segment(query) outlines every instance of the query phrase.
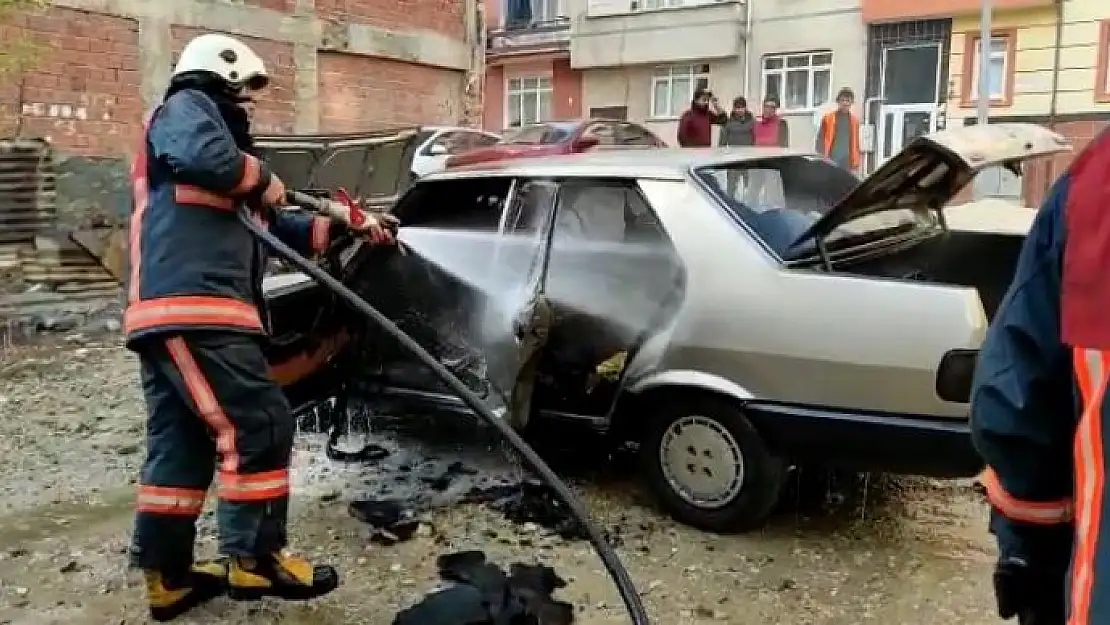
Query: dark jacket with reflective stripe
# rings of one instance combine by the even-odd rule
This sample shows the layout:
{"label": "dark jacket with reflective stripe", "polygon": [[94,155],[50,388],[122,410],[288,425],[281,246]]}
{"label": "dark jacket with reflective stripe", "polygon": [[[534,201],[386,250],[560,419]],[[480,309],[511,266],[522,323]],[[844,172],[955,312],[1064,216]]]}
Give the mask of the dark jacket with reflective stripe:
{"label": "dark jacket with reflective stripe", "polygon": [[[263,162],[239,149],[213,101],[200,91],[184,90],[173,94],[152,114],[132,168],[134,203],[130,226],[130,276],[123,328],[129,345],[148,335],[199,329],[217,329],[260,334],[265,332],[262,280],[266,259],[264,249],[237,218],[236,211],[247,205],[256,207],[272,176]],[[275,210],[268,230],[306,256],[321,251],[329,240],[330,221],[296,212]],[[256,221],[266,222],[260,212],[252,209]]]}
{"label": "dark jacket with reflective stripe", "polygon": [[992,529],[998,537],[1000,556],[1022,558],[1041,573],[1070,570],[1067,608],[1075,625],[1110,622],[1110,544],[1099,537],[1109,517],[1102,515],[1104,489],[1101,426],[1108,407],[1090,389],[1105,380],[1106,370],[1092,360],[1110,361],[1110,216],[1106,204],[1106,172],[1110,167],[1110,135],[1102,133],[1076,158],[1068,172],[1056,182],[1036,217],[1020,256],[1015,276],[982,345],[973,385],[971,421],[974,444],[988,465],[983,478],[992,506]]}

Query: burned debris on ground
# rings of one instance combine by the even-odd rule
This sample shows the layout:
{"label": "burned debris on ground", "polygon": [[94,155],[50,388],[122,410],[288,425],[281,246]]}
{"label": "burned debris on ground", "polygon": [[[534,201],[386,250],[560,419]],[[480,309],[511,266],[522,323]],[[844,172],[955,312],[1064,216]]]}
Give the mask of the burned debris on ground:
{"label": "burned debris on ground", "polygon": [[392,625],[570,625],[574,623],[575,611],[573,605],[554,599],[553,594],[568,584],[550,567],[537,565],[512,564],[508,575],[501,567],[486,560],[486,555],[480,551],[465,551],[438,556],[437,563],[439,576],[446,586],[430,593],[421,601],[397,614]]}

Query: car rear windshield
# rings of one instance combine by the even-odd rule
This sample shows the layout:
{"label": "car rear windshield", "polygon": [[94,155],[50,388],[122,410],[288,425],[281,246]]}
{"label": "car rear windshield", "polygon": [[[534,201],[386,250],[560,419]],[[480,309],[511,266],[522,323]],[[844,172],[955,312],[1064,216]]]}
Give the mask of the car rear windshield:
{"label": "car rear windshield", "polygon": [[558,123],[551,123],[526,126],[514,131],[507,131],[502,140],[502,144],[521,145],[550,144],[562,142],[570,137],[576,125],[569,123],[564,124]]}
{"label": "car rear windshield", "polygon": [[[793,245],[816,222],[838,204],[860,181],[855,176],[819,157],[798,155],[699,168],[695,173],[714,193],[729,211],[755,231],[772,250],[782,257],[800,257],[812,250],[812,242],[798,246]],[[830,248],[870,239],[892,231],[899,231],[916,226],[919,220],[918,214],[906,208],[880,212],[853,220],[839,226],[825,240]]]}

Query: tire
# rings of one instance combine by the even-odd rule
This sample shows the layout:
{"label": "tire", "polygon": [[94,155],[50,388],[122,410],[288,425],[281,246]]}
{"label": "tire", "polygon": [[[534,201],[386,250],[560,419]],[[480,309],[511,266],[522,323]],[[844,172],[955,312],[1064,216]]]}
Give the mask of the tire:
{"label": "tire", "polygon": [[[719,533],[737,533],[756,529],[763,524],[778,502],[785,480],[787,465],[783,458],[773,455],[738,405],[712,395],[684,393],[664,401],[654,410],[640,446],[640,459],[647,484],[664,508],[675,520],[698,529]],[[679,468],[674,460],[684,461],[689,453],[691,462]],[[740,462],[720,459],[729,455],[738,456]],[[699,494],[695,486],[706,487]]]}

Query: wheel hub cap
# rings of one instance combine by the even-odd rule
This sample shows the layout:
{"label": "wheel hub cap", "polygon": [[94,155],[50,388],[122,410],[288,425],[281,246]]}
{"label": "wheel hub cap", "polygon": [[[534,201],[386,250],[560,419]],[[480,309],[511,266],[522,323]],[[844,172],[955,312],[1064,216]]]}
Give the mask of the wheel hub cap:
{"label": "wheel hub cap", "polygon": [[734,436],[717,421],[701,416],[688,416],[674,422],[664,435],[660,444],[659,459],[664,475],[673,490],[688,503],[703,508],[718,508],[728,504],[737,496],[742,487],[744,476],[744,465],[742,455]]}

